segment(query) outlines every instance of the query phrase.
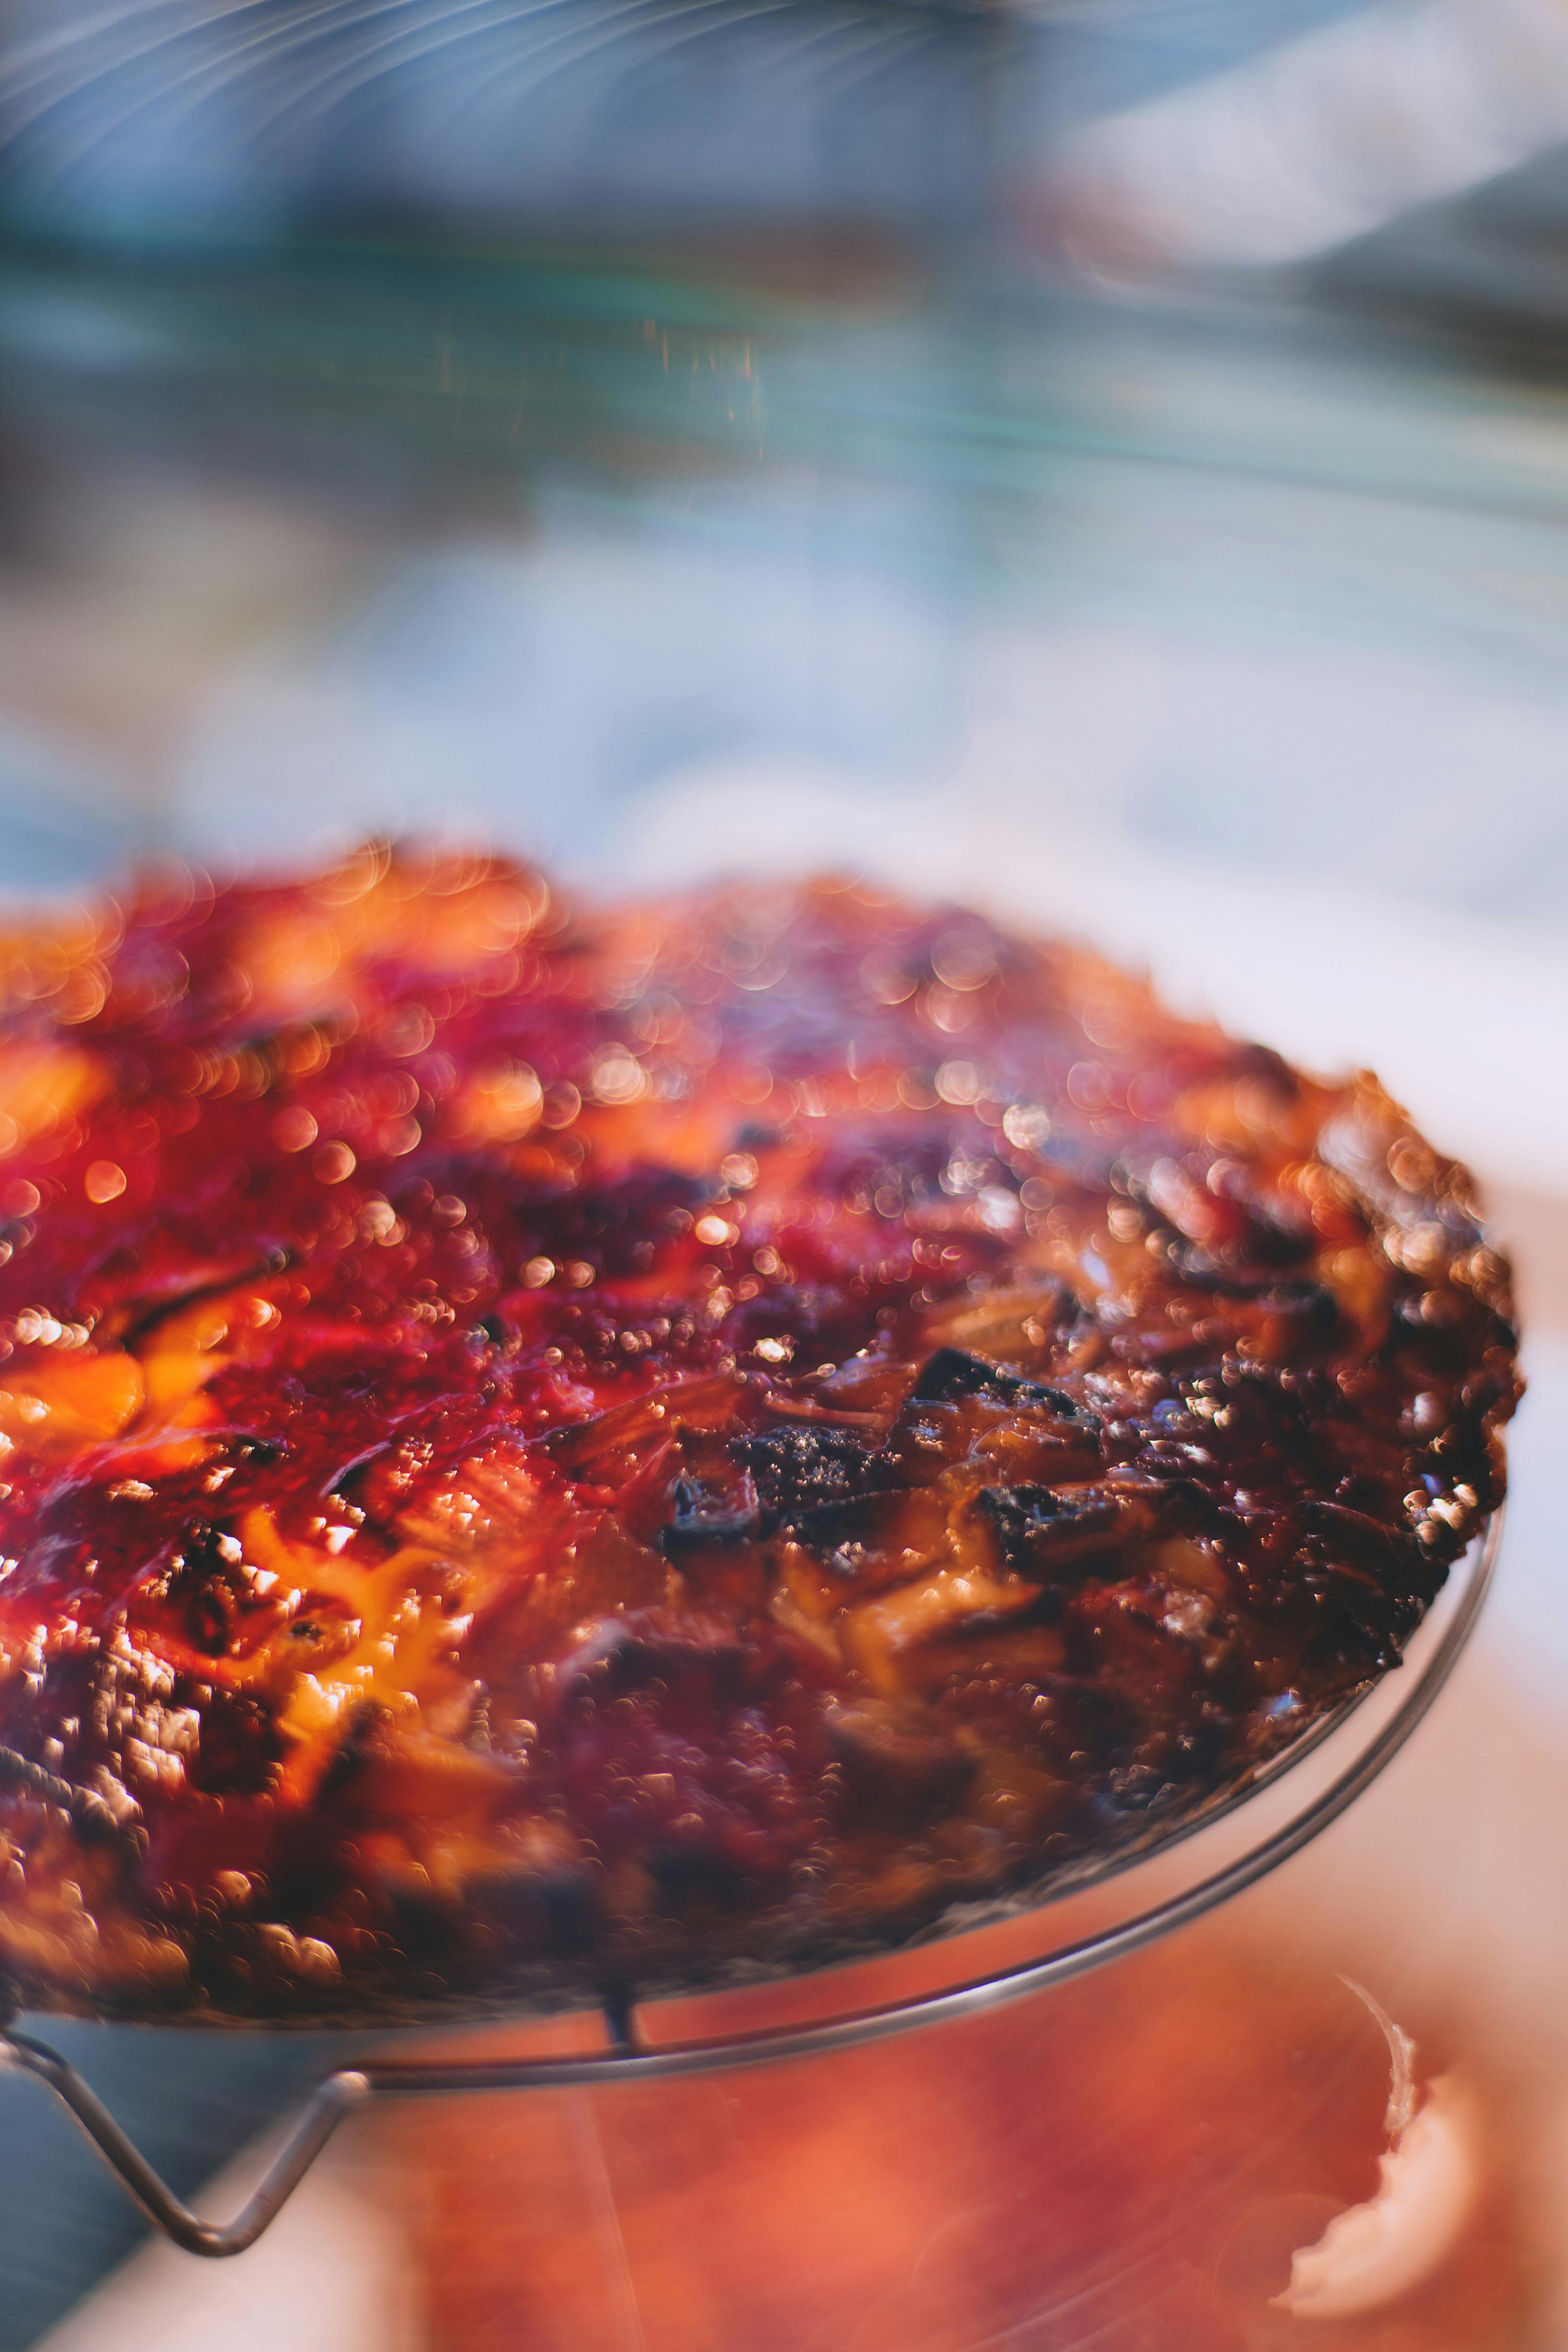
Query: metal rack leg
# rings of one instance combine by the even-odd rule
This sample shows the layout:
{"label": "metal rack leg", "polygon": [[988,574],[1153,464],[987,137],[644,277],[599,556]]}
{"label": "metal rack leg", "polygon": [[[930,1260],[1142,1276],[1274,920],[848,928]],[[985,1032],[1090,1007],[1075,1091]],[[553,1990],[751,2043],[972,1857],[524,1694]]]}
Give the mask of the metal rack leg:
{"label": "metal rack leg", "polygon": [[0,2032],[0,2066],[32,2074],[55,2094],[153,2222],[187,2252],[215,2259],[245,2252],[268,2226],[345,2116],[364,2105],[373,2094],[365,2074],[347,2068],[324,2078],[300,2108],[285,2142],[250,2198],[230,2222],[220,2224],[202,2219],[172,2192],[78,2072],[58,2054],[26,2035],[7,2028]]}

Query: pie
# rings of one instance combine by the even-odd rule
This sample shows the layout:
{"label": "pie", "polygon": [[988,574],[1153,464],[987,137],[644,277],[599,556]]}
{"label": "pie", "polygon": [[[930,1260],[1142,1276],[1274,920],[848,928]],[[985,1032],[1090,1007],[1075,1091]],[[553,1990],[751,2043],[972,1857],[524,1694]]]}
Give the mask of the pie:
{"label": "pie", "polygon": [[845,883],[727,888],[628,909],[569,905],[536,872],[493,858],[371,848],[310,876],[214,884],[178,866],[0,940],[0,1967],[26,2002],[117,2015],[353,2020],[678,1985],[877,1948],[980,1898],[1032,1895],[1193,1821],[1387,1669],[1503,1490],[1500,1432],[1519,1393],[1506,1266],[1481,1234],[1467,1174],[1429,1149],[1370,1076],[1331,1085],[1161,1006],[1145,986],[1086,951]]}

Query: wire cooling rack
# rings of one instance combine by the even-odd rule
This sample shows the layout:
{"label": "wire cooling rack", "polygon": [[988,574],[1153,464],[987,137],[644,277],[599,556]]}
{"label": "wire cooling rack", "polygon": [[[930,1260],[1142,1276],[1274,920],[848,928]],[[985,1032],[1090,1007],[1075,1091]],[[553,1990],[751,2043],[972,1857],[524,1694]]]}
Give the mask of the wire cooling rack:
{"label": "wire cooling rack", "polygon": [[[241,2209],[226,2223],[203,2218],[174,2194],[73,2064],[9,2021],[0,2029],[0,2064],[37,2079],[60,2101],[152,2222],[187,2252],[215,2259],[239,2254],[261,2237],[345,2117],[380,2100],[410,2095],[534,2090],[667,2079],[764,2063],[832,2055],[930,2023],[960,2020],[1083,1973],[1142,1948],[1259,1881],[1321,1834],[1364,1791],[1415,1731],[1438,1696],[1470,1635],[1492,1578],[1502,1522],[1500,1512],[1461,1565],[1416,1638],[1402,1674],[1342,1710],[1221,1812],[1243,1822],[1268,1789],[1288,1795],[1310,1754],[1318,1756],[1320,1785],[1217,1868],[1203,1870],[1204,1837],[1219,1823],[1215,1814],[1128,1865],[1119,1875],[1131,1895],[1121,1916],[1078,1936],[1068,1932],[1048,1953],[905,1999],[847,2011],[821,2021],[732,2031],[690,2041],[647,2038],[660,2006],[619,1995],[603,2003],[604,2049],[577,2054],[491,2058],[380,2057],[328,2073],[300,2104],[266,2174]],[[1139,1906],[1139,1871],[1180,1843],[1199,1860],[1173,1890]],[[1353,1752],[1341,1761],[1341,1741],[1353,1734]],[[1058,1906],[1047,1902],[1036,1916],[1047,1922]]]}

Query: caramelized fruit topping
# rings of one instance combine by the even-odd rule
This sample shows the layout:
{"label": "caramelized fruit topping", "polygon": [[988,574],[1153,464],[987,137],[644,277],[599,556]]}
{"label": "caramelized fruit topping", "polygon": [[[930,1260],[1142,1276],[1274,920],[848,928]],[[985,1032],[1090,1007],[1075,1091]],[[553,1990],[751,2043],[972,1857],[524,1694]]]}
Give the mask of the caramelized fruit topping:
{"label": "caramelized fruit topping", "polygon": [[1159,1007],[1143,987],[1082,952],[830,883],[602,913],[566,907],[527,869],[373,850],[307,879],[217,888],[180,872],[0,947],[0,1963],[33,2000],[126,2011],[311,2015],[699,1975],[740,1958],[782,1962],[903,1933],[957,1898],[1032,1884],[1182,1821],[1387,1667],[1502,1487],[1498,1431],[1517,1393],[1505,1269],[1479,1232],[1464,1172],[1436,1158],[1370,1079],[1331,1087]]}

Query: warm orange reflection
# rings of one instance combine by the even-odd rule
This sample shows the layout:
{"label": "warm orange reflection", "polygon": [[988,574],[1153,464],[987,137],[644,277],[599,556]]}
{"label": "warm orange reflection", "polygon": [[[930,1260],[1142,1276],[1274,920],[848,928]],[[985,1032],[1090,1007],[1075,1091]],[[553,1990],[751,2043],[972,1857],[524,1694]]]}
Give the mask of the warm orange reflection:
{"label": "warm orange reflection", "polygon": [[410,2183],[410,2218],[425,2270],[431,2343],[453,2352],[953,2352],[981,2347],[1042,2352],[1272,2352],[1296,2343],[1327,2352],[1476,2352],[1519,2344],[1531,2298],[1498,2100],[1436,2021],[1382,1990],[1418,2043],[1417,2087],[1439,2074],[1459,2084],[1478,2188],[1458,2230],[1414,2288],[1352,2319],[1298,2319],[1269,2302],[1287,2284],[1292,2250],[1315,2242],[1336,2214],[1377,2192],[1390,2057],[1377,2023],[1326,1963],[1290,1958],[1209,1926],[1147,1955],[985,2018],[830,2060],[620,2091],[409,2105],[388,2124]]}

